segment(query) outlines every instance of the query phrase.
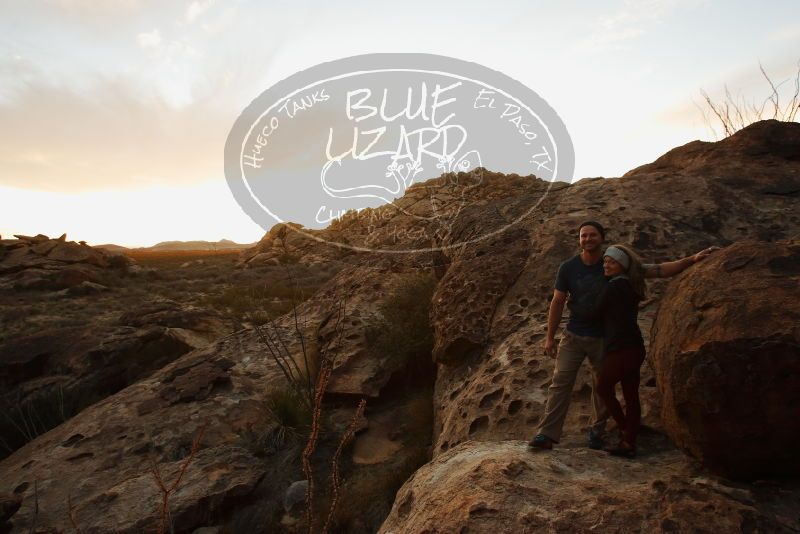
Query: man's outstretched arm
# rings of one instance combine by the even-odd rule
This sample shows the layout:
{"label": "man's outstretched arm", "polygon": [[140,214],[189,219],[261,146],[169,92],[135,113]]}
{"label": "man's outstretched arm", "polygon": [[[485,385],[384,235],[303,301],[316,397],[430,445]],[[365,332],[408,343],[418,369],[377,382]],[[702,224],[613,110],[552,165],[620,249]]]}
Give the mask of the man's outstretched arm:
{"label": "man's outstretched arm", "polygon": [[553,296],[550,304],[548,313],[547,334],[545,346],[545,351],[548,356],[552,358],[556,357],[555,334],[563,313],[563,309],[567,298],[567,294],[555,288]]}
{"label": "man's outstretched arm", "polygon": [[691,256],[679,260],[657,264],[649,264],[645,266],[645,278],[671,277],[681,272],[693,264],[704,259],[715,251],[720,249],[720,247],[713,246],[705,249]]}

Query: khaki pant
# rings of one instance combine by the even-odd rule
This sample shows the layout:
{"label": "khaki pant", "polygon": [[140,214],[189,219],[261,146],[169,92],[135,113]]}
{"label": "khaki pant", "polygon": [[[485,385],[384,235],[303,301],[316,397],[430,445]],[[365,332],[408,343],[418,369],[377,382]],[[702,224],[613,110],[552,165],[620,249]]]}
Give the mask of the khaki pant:
{"label": "khaki pant", "polygon": [[538,433],[543,434],[556,442],[560,440],[564,423],[571,399],[572,391],[581,365],[584,359],[588,357],[593,376],[592,393],[592,418],[590,424],[593,431],[599,435],[603,434],[609,414],[605,406],[597,394],[595,386],[602,361],[603,351],[603,338],[576,335],[564,329],[558,349],[555,370],[549,390],[545,412]]}

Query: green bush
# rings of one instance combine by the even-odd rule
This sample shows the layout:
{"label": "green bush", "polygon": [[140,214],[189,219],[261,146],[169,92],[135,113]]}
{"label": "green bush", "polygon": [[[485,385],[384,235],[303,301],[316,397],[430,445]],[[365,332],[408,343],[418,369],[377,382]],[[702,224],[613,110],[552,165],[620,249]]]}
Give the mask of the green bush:
{"label": "green bush", "polygon": [[437,280],[431,274],[416,273],[403,276],[397,288],[380,305],[381,316],[366,328],[366,339],[371,348],[388,357],[389,361],[400,367],[423,359],[427,362],[433,347],[433,331],[429,317],[432,297],[436,287]]}

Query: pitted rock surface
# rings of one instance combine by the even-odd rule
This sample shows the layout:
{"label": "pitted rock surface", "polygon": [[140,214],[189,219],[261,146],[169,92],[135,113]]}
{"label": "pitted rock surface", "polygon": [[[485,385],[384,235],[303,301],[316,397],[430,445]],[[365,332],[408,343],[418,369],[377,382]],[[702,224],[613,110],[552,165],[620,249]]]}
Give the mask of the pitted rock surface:
{"label": "pitted rock surface", "polygon": [[[665,166],[642,167],[617,180],[585,179],[566,187],[552,188],[542,200],[536,189],[521,191],[513,200],[523,205],[539,205],[515,227],[527,232],[529,254],[520,274],[499,284],[497,279],[475,276],[454,251],[445,251],[451,263],[445,279],[471,281],[471,293],[482,296],[490,292],[500,296],[490,327],[481,326],[474,333],[468,357],[461,361],[456,359],[438,366],[435,405],[436,422],[434,455],[462,441],[503,436],[509,439],[530,439],[536,431],[553,368],[553,361],[543,355],[548,306],[559,264],[578,252],[577,225],[586,220],[601,220],[607,230],[606,243],[630,243],[648,264],[680,259],[711,245],[725,245],[741,239],[775,239],[800,233],[800,212],[796,195],[764,194],[764,184],[782,180],[781,176],[800,176],[800,160],[786,156],[785,141],[763,144],[756,139],[771,128],[796,131],[798,124],[756,124],[721,142],[704,145],[703,151],[705,160],[724,163],[726,180],[707,173],[709,166],[694,167],[696,146],[691,143],[668,153],[673,166],[686,162],[688,171],[677,173]],[[465,316],[464,292],[438,290],[435,302],[434,327],[438,348],[452,336],[450,326]],[[589,419],[591,377],[585,366],[577,380],[565,431],[567,439],[582,439]],[[646,423],[657,427],[660,398],[655,393],[651,358],[642,367],[642,403]],[[641,304],[640,325],[646,340],[660,299],[669,279],[648,281],[649,298]],[[754,160],[738,149],[755,144],[767,151]],[[481,397],[500,388],[504,390],[496,404],[487,399],[481,407]],[[742,166],[742,179],[730,184],[738,161]],[[759,174],[752,188],[744,187],[748,176]],[[477,229],[461,228],[469,235]]]}
{"label": "pitted rock surface", "polygon": [[581,533],[602,532],[779,532],[791,532],[800,527],[800,519],[792,511],[800,504],[796,490],[792,493],[780,486],[755,488],[734,484],[709,477],[690,465],[682,455],[673,449],[663,450],[633,462],[584,448],[533,452],[522,441],[488,442],[469,441],[449,450],[421,468],[400,489],[391,512],[379,530],[380,534],[428,533],[567,532]]}
{"label": "pitted rock surface", "polygon": [[[343,268],[314,297],[303,305],[303,317],[307,323],[320,325],[320,333],[331,354],[336,354],[335,364],[327,390],[331,393],[364,395],[376,398],[392,376],[404,363],[392,361],[387,355],[379,353],[368,345],[365,336],[366,330],[380,315],[380,307],[383,301],[405,281],[407,275],[420,272],[432,273],[433,254],[419,254],[401,258],[391,257],[387,255],[367,256],[354,265]],[[335,306],[328,304],[342,299],[346,319],[341,323],[342,336],[333,336],[337,313]],[[322,347],[314,346],[312,351],[317,352]]]}
{"label": "pitted rock surface", "polygon": [[502,236],[467,246],[453,259],[433,298],[431,317],[436,333],[433,355],[434,361],[442,363],[455,363],[469,359],[486,344],[497,305],[505,294],[507,287],[513,283],[521,271],[529,254],[529,237],[526,232],[517,229],[504,232]]}

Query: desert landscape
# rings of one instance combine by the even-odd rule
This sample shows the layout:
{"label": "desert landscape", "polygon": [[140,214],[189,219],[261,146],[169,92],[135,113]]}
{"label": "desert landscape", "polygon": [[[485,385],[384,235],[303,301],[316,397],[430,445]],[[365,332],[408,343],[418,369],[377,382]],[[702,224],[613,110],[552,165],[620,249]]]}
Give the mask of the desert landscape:
{"label": "desert landscape", "polygon": [[[325,229],[300,231],[292,223],[275,225],[256,245],[238,250],[110,250],[49,236],[2,236],[0,243],[0,500],[0,532],[173,532],[202,534],[255,532],[452,533],[485,532],[798,532],[800,521],[800,124],[768,120],[754,123],[720,142],[690,142],[616,179],[588,178],[569,184],[479,169],[481,175],[449,174],[412,186],[398,202],[377,208],[378,217],[345,216]],[[620,459],[586,447],[591,377],[584,367],[574,390],[564,438],[553,451],[532,451],[527,445],[542,415],[554,362],[542,353],[548,308],[556,267],[577,251],[577,224],[586,219],[600,219],[610,231],[607,241],[629,243],[650,263],[682,258],[711,245],[722,249],[674,278],[651,281],[638,318],[649,348],[641,386],[644,428],[636,460]],[[455,199],[441,247],[427,251],[424,214]],[[334,241],[420,251],[402,254],[369,253],[322,243],[313,237]],[[473,234],[491,237],[448,249]]]}

